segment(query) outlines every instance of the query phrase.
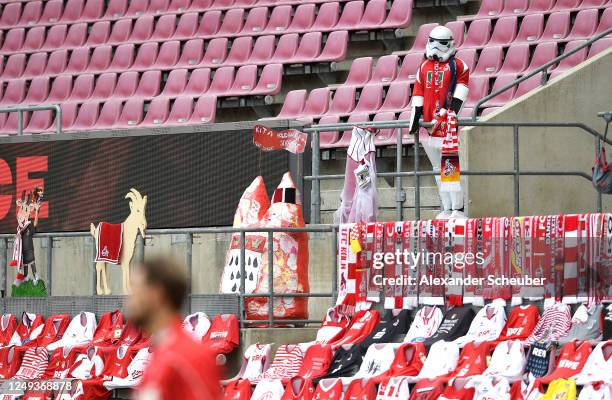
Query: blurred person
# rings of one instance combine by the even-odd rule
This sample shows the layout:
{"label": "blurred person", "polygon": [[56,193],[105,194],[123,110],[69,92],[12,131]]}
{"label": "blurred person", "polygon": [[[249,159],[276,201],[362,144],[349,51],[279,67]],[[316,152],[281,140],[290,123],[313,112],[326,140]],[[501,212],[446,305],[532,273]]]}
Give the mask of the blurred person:
{"label": "blurred person", "polygon": [[182,329],[181,306],[187,293],[188,279],[185,269],[168,258],[161,257],[144,261],[132,271],[132,293],[128,299],[128,314],[132,322],[152,335],[152,344],[153,354],[149,365],[145,371],[141,382],[136,389],[135,398],[139,400],[202,399],[220,399],[220,372],[216,366],[214,354],[208,347],[196,341]]}

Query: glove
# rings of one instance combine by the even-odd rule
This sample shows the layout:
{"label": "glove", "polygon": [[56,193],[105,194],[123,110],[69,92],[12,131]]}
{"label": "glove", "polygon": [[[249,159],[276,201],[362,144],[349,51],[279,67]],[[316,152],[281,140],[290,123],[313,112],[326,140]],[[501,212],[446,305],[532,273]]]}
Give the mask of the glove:
{"label": "glove", "polygon": [[419,121],[422,115],[423,111],[423,107],[421,106],[416,106],[415,108],[414,106],[411,115],[411,123],[409,131],[409,134],[414,134],[418,132],[420,128],[419,123]]}

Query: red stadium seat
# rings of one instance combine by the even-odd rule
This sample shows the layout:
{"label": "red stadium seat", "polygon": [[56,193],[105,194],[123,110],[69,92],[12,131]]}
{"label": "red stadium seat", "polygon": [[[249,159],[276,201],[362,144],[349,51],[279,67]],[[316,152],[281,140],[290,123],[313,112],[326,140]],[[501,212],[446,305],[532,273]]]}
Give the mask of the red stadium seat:
{"label": "red stadium seat", "polygon": [[354,29],[358,28],[364,11],[364,2],[359,0],[355,1],[351,1],[344,3],[343,11],[334,29]]}
{"label": "red stadium seat", "polygon": [[385,20],[386,16],[386,0],[369,0],[365,8],[363,15],[359,24],[359,29],[380,29]]}
{"label": "red stadium seat", "polygon": [[[60,105],[62,112],[62,130],[71,130],[74,124],[77,117],[78,103],[64,103]],[[55,126],[55,121],[53,123]]]}
{"label": "red stadium seat", "polygon": [[19,51],[22,47],[25,39],[25,28],[13,28],[8,31],[5,38],[4,42],[0,51],[7,53],[11,53]]}
{"label": "red stadium seat", "polygon": [[[258,2],[257,0],[235,0],[235,1],[232,6],[238,7],[249,8],[254,6],[259,3]],[[269,1],[263,0],[260,3],[260,5],[270,5],[276,2],[273,0]]]}
{"label": "red stadium seat", "polygon": [[100,104],[97,102],[84,102],[81,106],[75,119],[74,122],[70,128],[74,130],[88,130],[93,129],[98,119]]}
{"label": "red stadium seat", "polygon": [[455,47],[460,47],[464,40],[465,32],[465,21],[452,21],[445,24],[446,27],[452,31]]}
{"label": "red stadium seat", "polygon": [[280,5],[282,6],[277,6],[272,9],[269,20],[268,20],[264,30],[267,34],[268,33],[272,34],[286,31],[290,24],[292,16],[292,7],[289,5]]}
{"label": "red stadium seat", "polygon": [[409,26],[411,21],[413,4],[413,0],[394,0],[391,5],[390,10],[385,21],[381,27],[384,28],[405,28]]}
{"label": "red stadium seat", "polygon": [[125,15],[127,11],[128,1],[126,0],[109,0],[108,3],[105,14],[105,19],[112,19],[121,17]]}
{"label": "red stadium seat", "polygon": [[571,31],[567,37],[567,40],[588,39],[592,37],[596,31],[598,23],[598,9],[587,9],[579,11],[575,18],[573,26]]}
{"label": "red stadium seat", "polygon": [[286,95],[282,106],[280,111],[276,118],[289,119],[295,118],[301,116],[305,106],[306,102],[307,91],[302,89],[298,90],[289,91]]}
{"label": "red stadium seat", "polygon": [[138,86],[135,93],[135,97],[147,98],[151,98],[159,95],[162,76],[162,72],[158,70],[145,71],[140,78]]}
{"label": "red stadium seat", "polygon": [[560,40],[566,37],[570,30],[570,15],[569,11],[559,11],[553,13],[549,15],[547,23],[543,33],[539,40],[542,41],[553,41]]}
{"label": "red stadium seat", "polygon": [[258,36],[255,42],[249,59],[249,63],[263,64],[268,62],[272,58],[275,48],[275,36]]}
{"label": "red stadium seat", "polygon": [[121,99],[125,99],[130,97],[134,95],[139,82],[139,77],[137,72],[133,71],[127,71],[120,74],[112,97]]}
{"label": "red stadium seat", "polygon": [[590,58],[612,47],[612,38],[606,37],[604,37],[594,42],[589,49],[588,58]]}
{"label": "red stadium seat", "polygon": [[169,6],[169,0],[149,0],[149,5],[147,11],[147,13],[152,14],[158,14],[163,13],[167,11]]}
{"label": "red stadium seat", "polygon": [[243,9],[229,9],[225,14],[218,32],[217,33],[218,36],[225,36],[236,35],[242,30],[243,26],[245,10]]}
{"label": "red stadium seat", "polygon": [[[54,79],[47,101],[50,103],[62,103],[68,99],[73,91],[72,76],[66,75],[60,75]],[[84,86],[84,82],[89,75],[93,79],[93,75],[88,74],[78,75],[77,80],[81,81],[79,88],[75,88],[74,91],[81,91]]]}
{"label": "red stadium seat", "polygon": [[14,3],[9,3],[4,6],[2,10],[2,15],[0,18],[0,28],[5,28],[15,26],[18,22],[21,15],[22,9],[22,4],[19,2],[12,2]]}
{"label": "red stadium seat", "polygon": [[213,0],[192,0],[190,5],[189,8],[191,9],[200,11],[201,10],[205,10],[211,7],[213,2]]}
{"label": "red stadium seat", "polygon": [[381,57],[378,59],[370,80],[370,83],[383,83],[390,82],[396,78],[398,70],[399,57],[396,55],[387,55]]}
{"label": "red stadium seat", "polygon": [[253,44],[253,39],[251,36],[237,37],[232,43],[230,50],[224,63],[226,65],[242,65],[246,63],[250,55]]}
{"label": "red stadium seat", "polygon": [[487,44],[487,48],[494,45],[505,46],[509,45],[515,38],[517,34],[518,21],[518,17],[514,16],[507,16],[498,19],[495,24],[490,40]]}
{"label": "red stadium seat", "polygon": [[263,69],[257,85],[253,91],[253,95],[261,95],[263,94],[272,95],[280,93],[283,71],[283,64],[269,64],[265,65]]}
{"label": "red stadium seat", "polygon": [[324,47],[320,55],[316,61],[321,62],[337,61],[342,60],[346,57],[347,48],[348,44],[348,31],[334,31],[329,34]]}
{"label": "red stadium seat", "polygon": [[608,2],[608,0],[583,0],[581,4],[580,3],[580,8],[584,9],[587,8],[600,8],[605,7]]}
{"label": "red stadium seat", "polygon": [[28,30],[25,40],[21,49],[26,51],[39,50],[42,46],[45,40],[45,27],[41,26],[37,26],[32,28]]}
{"label": "red stadium seat", "polygon": [[169,113],[169,109],[170,99],[165,97],[155,97],[150,103],[145,117],[140,125],[142,127],[153,127],[158,126],[164,124],[168,117]]}
{"label": "red stadium seat", "polygon": [[321,32],[310,32],[303,35],[300,41],[299,46],[296,53],[291,61],[294,63],[306,63],[311,62],[317,59],[321,52],[322,34]]}
{"label": "red stadium seat", "polygon": [[57,50],[53,52],[49,55],[45,70],[45,74],[50,75],[54,75],[59,74],[63,72],[67,64],[68,52],[65,48],[61,50]]}
{"label": "red stadium seat", "polygon": [[472,71],[471,76],[488,75],[497,74],[502,66],[503,52],[503,48],[499,46],[492,46],[490,47],[485,47],[482,51],[479,58],[476,67]]}
{"label": "red stadium seat", "polygon": [[532,77],[531,77],[524,81],[519,84],[515,93],[514,94],[514,99],[518,98],[524,95],[530,91],[540,86],[541,86],[541,74],[538,74]]}
{"label": "red stadium seat", "polygon": [[[12,112],[8,114],[8,115],[6,120],[3,125],[1,130],[3,133],[14,134],[18,133],[18,112]],[[30,114],[26,112],[22,113],[23,118],[22,123],[22,127],[25,128],[29,121]]]}
{"label": "red stadium seat", "polygon": [[553,8],[552,9],[553,11],[562,10],[569,10],[576,9],[579,7],[581,0],[557,0]]}
{"label": "red stadium seat", "polygon": [[95,87],[91,97],[93,99],[106,99],[111,97],[115,91],[117,83],[117,73],[104,73],[99,76],[96,81]]}
{"label": "red stadium seat", "polygon": [[349,86],[341,86],[336,90],[332,99],[329,106],[328,114],[349,115],[347,114],[356,115],[351,113],[355,107],[356,90],[355,87]]}
{"label": "red stadium seat", "polygon": [[[225,94],[229,96],[243,96],[249,94],[255,88],[257,81],[257,65],[247,65],[238,68],[233,82],[229,90],[224,92],[219,90],[209,90],[210,93],[222,95]],[[211,84],[211,89],[213,89],[217,76],[216,73]],[[221,88],[224,85],[220,85],[215,87]]]}
{"label": "red stadium seat", "polygon": [[64,42],[63,47],[74,48],[83,46],[86,40],[88,27],[86,23],[77,23],[69,25],[65,41]]}
{"label": "red stadium seat", "polygon": [[38,76],[45,74],[45,67],[47,63],[48,58],[47,53],[34,53],[29,56],[27,65],[26,65],[25,69],[21,75],[22,78],[30,78]]}
{"label": "red stadium seat", "polygon": [[409,82],[395,82],[390,85],[388,90],[383,103],[379,109],[379,111],[397,111],[402,110],[408,107],[410,99],[410,86]]}
{"label": "red stadium seat", "polygon": [[200,68],[192,71],[184,91],[183,90],[183,94],[193,96],[198,96],[202,94],[208,90],[210,83],[211,70],[208,68]]}
{"label": "red stadium seat", "polygon": [[315,13],[316,11],[315,4],[300,4],[296,9],[294,15],[288,28],[287,27],[287,32],[301,32],[308,31],[313,24],[315,20]]}
{"label": "red stadium seat", "polygon": [[153,33],[154,25],[154,17],[147,15],[138,18],[134,23],[133,28],[131,32],[129,40],[135,42],[142,42],[146,41],[150,38]]}
{"label": "red stadium seat", "polygon": [[520,27],[519,31],[515,40],[515,43],[522,42],[534,42],[538,40],[542,34],[544,26],[544,14],[531,14],[524,17]]}
{"label": "red stadium seat", "polygon": [[20,25],[32,25],[36,24],[39,20],[41,16],[42,12],[42,1],[30,1],[25,3],[25,5],[23,8],[20,19],[18,23]]}
{"label": "red stadium seat", "polygon": [[531,0],[528,8],[526,12],[527,13],[540,13],[545,12],[549,10],[554,6],[555,0]]}
{"label": "red stadium seat", "polygon": [[500,70],[499,69],[499,74],[518,74],[524,71],[527,67],[529,65],[530,53],[529,45],[526,43],[518,43],[510,46],[507,52],[502,66]]}
{"label": "red stadium seat", "polygon": [[167,14],[159,17],[159,18],[155,24],[154,30],[149,40],[157,40],[159,41],[168,39],[172,37],[175,32],[177,19],[175,14]]}
{"label": "red stadium seat", "polygon": [[[335,142],[333,145],[334,148],[343,148],[349,146],[352,135],[352,130],[342,131],[342,136],[339,141]],[[354,113],[349,116],[347,123],[351,123],[356,124],[363,122],[369,122],[369,115],[364,113]]]}
{"label": "red stadium seat", "polygon": [[201,96],[196,102],[192,113],[190,117],[189,122],[194,124],[201,123],[211,123],[215,121],[216,111],[216,96]]}
{"label": "red stadium seat", "polygon": [[503,0],[482,0],[478,13],[477,12],[476,17],[481,18],[489,18],[498,16],[502,11],[504,3]]}
{"label": "red stadium seat", "polygon": [[128,5],[125,15],[128,16],[139,16],[144,15],[147,11],[149,3],[149,1],[147,0],[129,0],[128,3],[127,1]]}
{"label": "red stadium seat", "polygon": [[67,0],[64,9],[62,16],[60,20],[62,22],[67,22],[65,23],[77,21],[82,18],[81,17],[84,7],[84,0]]}
{"label": "red stadium seat", "polygon": [[139,125],[143,119],[144,109],[144,100],[141,98],[130,98],[124,104],[118,119],[114,127],[129,128]]}
{"label": "red stadium seat", "polygon": [[39,22],[45,24],[58,22],[63,12],[63,0],[50,0],[45,2],[44,9]]}
{"label": "red stadium seat", "polygon": [[103,44],[107,42],[110,35],[110,21],[101,21],[93,24],[86,41],[86,46],[95,46]]}
{"label": "red stadium seat", "polygon": [[155,67],[164,69],[172,67],[178,62],[180,55],[180,41],[166,41],[168,42],[163,42],[160,48],[158,56],[155,63]]}
{"label": "red stadium seat", "polygon": [[201,60],[200,65],[211,66],[216,66],[221,64],[225,60],[227,56],[228,40],[227,38],[214,38],[208,43],[208,47],[206,48],[206,52]]}
{"label": "red stadium seat", "polygon": [[32,105],[44,103],[48,96],[50,86],[49,77],[39,76],[34,78],[31,82],[26,96],[22,104],[28,105]]}
{"label": "red stadium seat", "polygon": [[193,39],[189,40],[184,44],[180,58],[178,62],[175,67],[185,67],[197,65],[201,60],[203,56],[204,52],[204,39]]}
{"label": "red stadium seat", "polygon": [[181,12],[186,10],[189,8],[190,4],[190,0],[171,0],[170,4],[168,8],[168,11],[177,11]]}
{"label": "red stadium seat", "polygon": [[[385,146],[394,145],[397,143],[397,139],[396,132],[398,128],[387,128],[383,129],[380,129],[378,133],[375,137],[375,146]],[[393,112],[381,112],[374,115],[373,121],[377,122],[392,121],[396,120],[395,113]]]}
{"label": "red stadium seat", "polygon": [[176,39],[190,39],[196,35],[198,24],[198,18],[199,18],[197,13],[186,13],[181,15],[179,20],[173,37]]}
{"label": "red stadium seat", "polygon": [[[513,99],[516,88],[517,87],[513,87],[503,92],[482,104],[482,107],[500,107],[505,105]],[[502,75],[497,77],[492,87],[491,93],[493,93],[505,86],[509,84],[517,78],[517,75]]]}
{"label": "red stadium seat", "polygon": [[515,15],[520,15],[526,12],[528,8],[529,4],[529,0],[506,0],[500,16]]}
{"label": "red stadium seat", "polygon": [[76,48],[71,51],[71,55],[67,66],[64,72],[71,74],[77,74],[86,70],[89,64],[89,58],[90,56],[88,47],[84,47],[82,48]]}
{"label": "red stadium seat", "polygon": [[[88,99],[92,96],[94,89],[95,79],[93,74],[81,74],[76,77],[74,81],[74,85],[71,93],[69,99],[71,101],[80,102],[84,101]],[[71,80],[67,82],[63,81],[59,83],[65,85],[69,88],[72,83]],[[54,87],[58,80],[67,76],[61,76],[56,79],[54,83]],[[61,91],[57,94],[61,94],[64,92],[60,89],[66,90],[62,88],[57,89]],[[51,93],[49,97],[51,99]],[[49,102],[53,102],[50,99]]]}
{"label": "red stadium seat", "polygon": [[104,129],[114,127],[118,122],[122,109],[122,105],[123,101],[119,99],[110,99],[105,101],[101,108],[100,113],[94,127],[96,129]]}
{"label": "red stadium seat", "polygon": [[363,112],[372,113],[378,110],[382,104],[384,90],[382,84],[371,84],[364,87],[361,91],[359,99],[353,111],[354,112]]}
{"label": "red stadium seat", "polygon": [[31,133],[38,133],[43,132],[49,129],[51,125],[54,120],[53,115],[54,112],[50,110],[40,110],[32,112],[26,128],[25,128],[24,132]]}
{"label": "red stadium seat", "polygon": [[348,85],[363,86],[370,80],[372,72],[373,61],[373,57],[361,57],[353,60],[349,71],[346,79],[343,85]]}
{"label": "red stadium seat", "polygon": [[[11,79],[21,77],[24,72],[26,65],[26,54],[14,54],[9,56],[5,64],[4,69],[2,75],[3,79]],[[40,54],[45,54],[44,52]]]}
{"label": "red stadium seat", "polygon": [[208,90],[208,93],[217,95],[218,94],[223,94],[228,92],[232,86],[234,79],[235,70],[234,67],[221,67],[215,71]]}
{"label": "red stadium seat", "polygon": [[111,63],[109,67],[110,70],[118,71],[122,71],[127,70],[133,65],[134,59],[135,48],[134,44],[129,43],[118,46],[115,50],[113,58]]}
{"label": "red stadium seat", "polygon": [[86,2],[82,14],[82,19],[89,20],[96,20],[101,18],[105,7],[105,2],[102,0],[86,0]]}
{"label": "red stadium seat", "polygon": [[607,7],[609,8],[604,9],[603,13],[599,22],[599,24],[596,30],[595,34],[598,34],[603,32],[612,27],[612,7]]}
{"label": "red stadium seat", "polygon": [[405,55],[399,70],[398,75],[396,79],[399,81],[415,81],[418,69],[424,58],[423,53],[410,53]]}
{"label": "red stadium seat", "polygon": [[197,34],[203,36],[210,37],[216,35],[220,28],[221,24],[221,19],[222,13],[218,10],[214,10],[212,11],[208,11],[203,14]]}
{"label": "red stadium seat", "polygon": [[481,19],[479,20],[475,20],[471,22],[468,28],[466,38],[464,42],[462,47],[482,47],[487,44],[490,38],[491,32],[491,20],[487,19]]}
{"label": "red stadium seat", "polygon": [[136,56],[132,65],[132,68],[138,70],[149,69],[154,65],[158,55],[158,51],[159,45],[157,42],[148,42],[140,45]]}
{"label": "red stadium seat", "polygon": [[44,44],[43,43],[42,49],[52,50],[54,49],[61,48],[65,41],[68,28],[67,25],[53,25],[48,29]]}
{"label": "red stadium seat", "polygon": [[532,56],[531,61],[528,67],[524,72],[526,73],[534,70],[543,65],[549,61],[557,57],[557,43],[551,42],[546,43],[539,43],[536,48]]}
{"label": "red stadium seat", "polygon": [[181,94],[182,94],[187,84],[188,77],[188,73],[187,69],[174,69],[170,71],[170,72],[165,83],[161,96],[172,97],[176,97]]}
{"label": "red stadium seat", "polygon": [[[401,128],[402,134],[402,143],[405,144],[410,144],[414,143],[414,139],[413,135],[409,134],[408,127],[403,127]],[[398,116],[398,120],[406,121],[410,121],[411,119],[411,110],[407,110],[403,112]]]}
{"label": "red stadium seat", "polygon": [[114,22],[109,38],[107,43],[112,44],[119,44],[124,43],[128,41],[131,35],[132,29],[132,20],[128,19],[123,19]]}
{"label": "red stadium seat", "polygon": [[231,8],[234,3],[235,0],[213,0],[213,2],[211,6],[211,8],[218,8],[222,9]]}
{"label": "red stadium seat", "polygon": [[285,63],[293,59],[296,53],[298,47],[299,35],[294,33],[295,34],[286,34],[281,36],[279,40],[274,53],[270,61],[274,63]]}
{"label": "red stadium seat", "polygon": [[328,112],[331,93],[330,89],[326,87],[322,88],[317,88],[312,90],[309,95],[304,108],[304,116],[311,116],[322,115]]}
{"label": "red stadium seat", "polygon": [[326,2],[321,4],[319,11],[311,29],[313,31],[328,31],[333,29],[337,24],[339,20],[340,10],[340,6],[338,2]]}
{"label": "red stadium seat", "polygon": [[485,76],[476,76],[470,78],[469,85],[469,92],[468,97],[465,102],[464,106],[471,107],[476,104],[479,100],[483,98],[488,94],[489,90],[489,77]]}
{"label": "red stadium seat", "polygon": [[465,49],[462,49],[458,51],[457,50],[456,56],[460,59],[464,61],[464,62],[468,67],[469,71],[473,71],[476,65],[477,52],[475,48],[469,48]]}
{"label": "red stadium seat", "polygon": [[[323,131],[319,133],[319,147],[323,149],[334,148],[333,144],[339,140],[340,136],[339,131]],[[318,125],[329,125],[338,124],[340,121],[340,117],[336,115],[325,115],[320,118]]]}
{"label": "red stadium seat", "polygon": [[[560,62],[552,71],[550,79],[552,79],[557,76],[574,67],[587,59],[588,47],[587,45],[573,54],[560,61]],[[570,42],[565,46],[564,53],[565,53],[585,43],[585,40],[579,40]]]}

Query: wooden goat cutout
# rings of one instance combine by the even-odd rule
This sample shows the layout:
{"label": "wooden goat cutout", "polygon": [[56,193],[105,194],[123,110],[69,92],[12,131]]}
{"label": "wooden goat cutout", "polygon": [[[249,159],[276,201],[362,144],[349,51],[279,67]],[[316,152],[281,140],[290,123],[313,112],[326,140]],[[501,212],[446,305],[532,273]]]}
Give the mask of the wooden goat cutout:
{"label": "wooden goat cutout", "polygon": [[101,222],[96,226],[92,223],[90,227],[90,233],[94,236],[97,251],[96,256],[96,289],[98,295],[110,295],[111,291],[108,284],[107,264],[121,265],[123,280],[123,293],[127,295],[130,291],[130,263],[134,253],[136,237],[139,232],[144,239],[147,226],[145,212],[147,201],[147,195],[143,196],[132,187],[125,197],[129,201],[130,214],[122,224],[112,224],[105,222]]}

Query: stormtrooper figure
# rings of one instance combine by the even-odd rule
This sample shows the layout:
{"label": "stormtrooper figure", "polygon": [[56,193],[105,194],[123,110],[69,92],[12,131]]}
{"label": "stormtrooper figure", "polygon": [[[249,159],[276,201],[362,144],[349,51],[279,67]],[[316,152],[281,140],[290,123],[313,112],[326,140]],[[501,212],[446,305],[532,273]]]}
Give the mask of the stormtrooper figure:
{"label": "stormtrooper figure", "polygon": [[[456,51],[451,30],[443,26],[437,26],[430,33],[426,47],[425,55],[426,59],[418,68],[413,93],[410,133],[415,135],[419,130],[419,118],[423,118],[424,122],[432,122],[437,125],[447,113],[454,114],[458,113],[468,94],[469,72],[467,64],[455,56]],[[463,211],[463,190],[453,191],[441,190],[441,180],[440,176],[442,145],[444,138],[444,131],[434,126],[427,139],[422,142],[426,153],[433,167],[433,171],[438,173],[435,177],[439,193],[442,210],[437,219],[460,218],[465,218]]]}

